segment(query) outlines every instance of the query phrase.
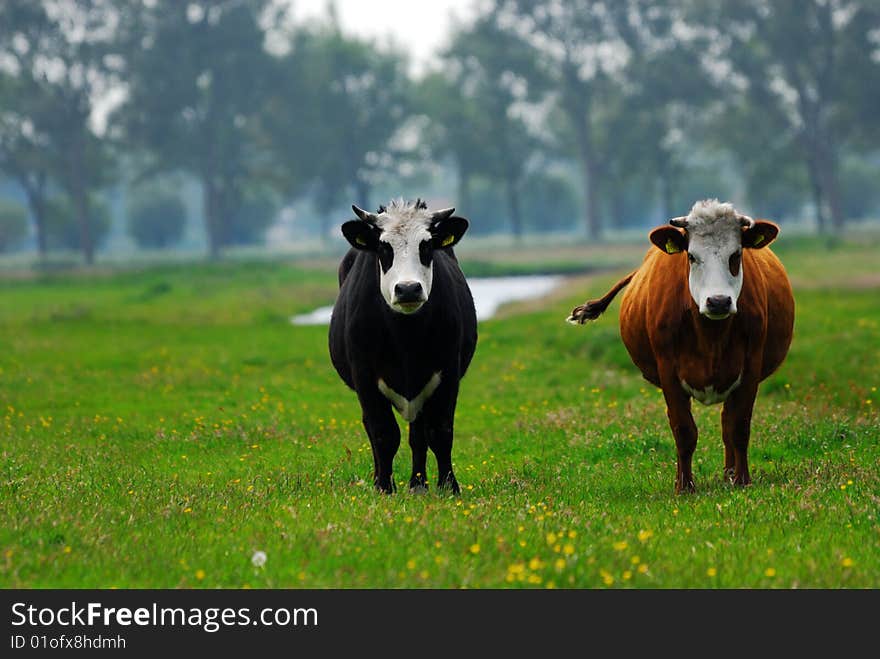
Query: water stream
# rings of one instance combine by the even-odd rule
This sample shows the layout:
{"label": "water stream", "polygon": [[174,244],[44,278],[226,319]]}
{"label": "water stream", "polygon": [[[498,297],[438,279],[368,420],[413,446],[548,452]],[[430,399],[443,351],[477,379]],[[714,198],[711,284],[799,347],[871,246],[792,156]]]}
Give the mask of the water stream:
{"label": "water stream", "polygon": [[[467,279],[473,296],[478,320],[486,320],[493,317],[502,305],[509,302],[538,298],[549,293],[561,283],[564,277],[560,275],[528,275],[524,276],[498,277],[477,277]],[[331,305],[318,308],[308,313],[292,317],[291,322],[295,325],[320,325],[329,323],[333,307]]]}

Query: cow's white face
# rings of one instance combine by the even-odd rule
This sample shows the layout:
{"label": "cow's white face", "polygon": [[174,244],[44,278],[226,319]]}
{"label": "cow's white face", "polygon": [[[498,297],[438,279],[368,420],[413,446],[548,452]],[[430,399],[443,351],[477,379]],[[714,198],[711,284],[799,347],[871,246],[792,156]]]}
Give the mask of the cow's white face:
{"label": "cow's white face", "polygon": [[346,222],[341,230],[354,248],[377,253],[380,292],[390,308],[398,313],[411,314],[418,312],[429,298],[432,288],[434,251],[455,246],[469,226],[466,219],[452,216],[453,208],[430,213],[423,201],[412,203],[396,200],[373,214],[352,206],[360,220]]}
{"label": "cow's white face", "polygon": [[417,312],[427,300],[430,294],[433,280],[433,237],[429,229],[429,219],[416,217],[406,221],[383,213],[379,215],[378,225],[381,230],[377,251],[379,263],[379,288],[386,302],[393,310],[407,314]]}
{"label": "cow's white face", "polygon": [[738,223],[728,222],[718,222],[718,226],[713,226],[709,230],[697,232],[688,230],[689,287],[691,295],[701,314],[713,320],[723,319],[737,312],[737,301],[742,288],[743,278],[741,265],[742,255],[742,228]]}
{"label": "cow's white face", "polygon": [[669,220],[673,226],[656,228],[651,234],[651,241],[666,253],[687,252],[689,292],[701,315],[713,320],[722,320],[737,312],[737,303],[743,285],[742,254],[744,248],[762,248],[770,244],[778,233],[778,227],[771,222],[754,220],[737,212],[731,204],[710,200],[696,202],[688,216]]}

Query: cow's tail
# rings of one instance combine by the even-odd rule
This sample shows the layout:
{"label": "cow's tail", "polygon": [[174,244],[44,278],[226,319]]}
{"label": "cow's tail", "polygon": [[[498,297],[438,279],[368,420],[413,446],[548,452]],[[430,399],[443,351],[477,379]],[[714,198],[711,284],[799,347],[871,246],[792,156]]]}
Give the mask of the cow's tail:
{"label": "cow's tail", "polygon": [[588,321],[596,320],[607,308],[619,291],[628,285],[637,271],[633,271],[617,283],[602,297],[595,300],[590,300],[574,308],[566,321],[572,324],[583,324]]}

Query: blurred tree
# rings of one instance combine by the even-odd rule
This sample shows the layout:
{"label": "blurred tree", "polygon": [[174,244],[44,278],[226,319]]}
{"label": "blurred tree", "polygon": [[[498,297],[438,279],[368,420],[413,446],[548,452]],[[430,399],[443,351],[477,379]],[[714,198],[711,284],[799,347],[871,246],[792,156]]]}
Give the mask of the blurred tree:
{"label": "blurred tree", "polygon": [[94,262],[95,240],[90,231],[90,196],[108,181],[110,152],[95,135],[92,125],[95,100],[109,89],[119,61],[112,56],[113,28],[118,21],[118,14],[111,0],[57,0],[53,2],[36,2],[25,0],[9,0],[0,5],[0,59],[4,61],[5,74],[16,79],[11,89],[14,98],[3,114],[0,162],[20,183],[27,194],[36,226],[38,247],[45,254],[44,209],[47,179],[51,174],[71,198],[79,234],[78,244],[88,264]]}
{"label": "blurred tree", "polygon": [[873,0],[731,0],[723,3],[690,2],[687,18],[714,47],[707,51],[707,61],[715,71],[719,90],[730,96],[748,96],[747,108],[755,123],[767,124],[772,121],[777,132],[788,135],[800,152],[810,180],[820,231],[825,229],[829,218],[835,230],[843,226],[845,218],[840,182],[841,150],[859,133],[851,114],[866,94],[863,89],[880,87],[880,65],[872,56],[871,37],[880,27],[880,6]]}
{"label": "blurred tree", "polygon": [[[52,249],[67,249],[74,250],[81,249],[81,238],[82,228],[79,223],[77,205],[68,195],[57,195],[48,199],[46,206],[46,224],[48,245]],[[106,202],[96,196],[93,196],[86,201],[89,209],[87,230],[94,246],[100,246],[108,234],[111,223],[110,209]]]}
{"label": "blurred tree", "polygon": [[471,147],[477,157],[463,158],[458,164],[466,163],[465,180],[472,175],[471,165],[479,166],[482,174],[502,183],[513,235],[518,238],[523,234],[522,186],[529,162],[541,144],[525,118],[533,108],[530,102],[537,95],[542,79],[534,64],[534,50],[516,34],[502,28],[500,14],[494,10],[477,18],[467,30],[457,32],[444,55],[444,74],[457,91],[451,98],[464,100],[458,111],[441,105],[438,109],[446,113],[439,116],[441,126],[455,119],[457,112],[471,138]]}
{"label": "blurred tree", "polygon": [[14,248],[26,238],[28,229],[27,209],[16,203],[4,200],[0,200],[0,252],[7,252]]}
{"label": "blurred tree", "polygon": [[607,128],[599,137],[608,160],[617,170],[612,179],[621,183],[611,195],[626,196],[627,180],[633,179],[634,186],[649,192],[655,181],[659,186],[660,215],[663,219],[678,215],[689,208],[695,199],[681,194],[688,178],[693,176],[691,163],[702,146],[694,135],[700,131],[710,108],[716,100],[708,75],[698,64],[705,46],[699,39],[685,38],[677,31],[683,19],[683,12],[679,2],[658,3],[654,0],[626,0],[608,4],[607,8],[616,34],[628,53],[626,64],[614,80],[613,88],[602,90],[601,98],[608,99],[599,108],[600,115],[607,113],[600,123]]}
{"label": "blurred tree", "polygon": [[479,173],[490,171],[489,150],[485,143],[489,136],[489,115],[481,110],[479,103],[471,96],[464,93],[463,86],[453,81],[447,73],[437,71],[428,73],[419,82],[414,94],[416,112],[421,113],[427,120],[420,133],[420,140],[426,150],[424,158],[440,163],[447,159],[452,162],[457,178],[456,206],[462,214],[472,213],[473,203],[472,192],[475,178]]}
{"label": "blurred tree", "polygon": [[747,203],[743,203],[743,209],[762,217],[777,220],[799,217],[808,209],[811,190],[809,179],[801,161],[798,146],[791,138],[790,132],[779,130],[780,118],[770,119],[774,106],[766,107],[767,116],[764,121],[757,121],[749,95],[730,96],[725,94],[705,114],[700,133],[695,136],[697,143],[705,149],[728,154],[732,160],[745,188]]}
{"label": "blurred tree", "polygon": [[880,170],[880,159],[876,158],[872,160],[860,157],[850,157],[842,159],[841,168],[842,193],[845,214],[848,219],[859,220],[880,217]]}
{"label": "blurred tree", "polygon": [[279,209],[279,205],[274,194],[264,187],[252,187],[244,193],[242,200],[236,206],[236,211],[230,218],[229,230],[227,235],[225,244],[232,245],[249,245],[258,244],[263,241],[265,232],[275,219]]}
{"label": "blurred tree", "polygon": [[470,189],[470,203],[468,214],[471,224],[469,231],[476,235],[489,235],[499,233],[509,233],[511,224],[503,192],[494,180],[480,176],[476,176],[471,180]]}
{"label": "blurred tree", "polygon": [[641,202],[645,216],[651,212],[654,181],[660,184],[659,194],[664,216],[679,205],[677,189],[686,173],[683,135],[698,109],[710,100],[710,88],[698,65],[699,53],[674,33],[683,13],[679,2],[659,3],[649,0],[616,0],[612,3],[592,0],[554,0],[538,3],[521,0],[495,0],[507,28],[530,42],[537,50],[543,74],[553,89],[551,98],[562,119],[553,125],[562,151],[569,151],[581,164],[584,204],[584,225],[592,239],[601,235],[603,208],[616,221],[624,220],[620,202],[634,186],[644,191]]}
{"label": "blurred tree", "polygon": [[40,128],[40,118],[47,105],[47,95],[39,93],[43,90],[36,86],[24,84],[22,78],[0,72],[0,169],[17,182],[25,194],[33,223],[39,257],[44,261],[47,255],[47,243],[45,223],[45,208],[52,161],[51,145],[48,137]]}
{"label": "blurred tree", "polygon": [[371,190],[384,178],[392,173],[403,153],[395,139],[410,113],[410,83],[406,70],[407,61],[401,53],[380,49],[375,43],[344,36],[332,10],[324,23],[299,28],[288,34],[289,50],[278,62],[279,77],[260,120],[265,137],[286,179],[281,188],[309,183],[315,205],[321,214],[321,238],[328,236],[331,211],[354,203],[365,208],[371,208]]}
{"label": "blurred tree", "polygon": [[626,61],[626,50],[621,46],[607,2],[588,0],[554,0],[538,3],[527,0],[496,0],[499,11],[508,16],[506,26],[534,44],[543,75],[551,82],[556,102],[567,122],[576,156],[581,165],[585,208],[585,226],[591,238],[598,238],[601,233],[599,186],[604,156],[597,147],[597,138],[604,130],[596,123],[596,104],[601,103],[600,88],[604,81],[622,68]]}
{"label": "blurred tree", "polygon": [[179,195],[170,191],[149,189],[136,192],[128,209],[128,231],[140,247],[153,248],[169,248],[182,239],[187,218],[187,209]]}
{"label": "blurred tree", "polygon": [[523,187],[523,209],[526,226],[537,234],[546,231],[571,231],[578,224],[579,205],[576,191],[569,180],[557,173],[541,168],[529,172],[525,177]]}
{"label": "blurred tree", "polygon": [[148,153],[153,161],[140,177],[177,170],[189,173],[200,179],[203,193],[203,209],[210,257],[217,258],[228,241],[231,219],[239,210],[243,190],[259,163],[254,136],[256,115],[270,87],[271,62],[263,48],[264,34],[259,22],[270,4],[270,0],[202,0],[183,3],[171,0],[144,3],[133,0],[126,4],[120,31],[120,47],[125,63],[128,97],[112,119],[123,141]]}

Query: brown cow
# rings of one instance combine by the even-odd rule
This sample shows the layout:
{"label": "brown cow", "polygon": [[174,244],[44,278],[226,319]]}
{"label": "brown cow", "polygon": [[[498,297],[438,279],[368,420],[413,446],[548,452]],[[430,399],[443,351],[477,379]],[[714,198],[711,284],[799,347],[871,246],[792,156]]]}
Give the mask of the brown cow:
{"label": "brown cow", "polygon": [[791,287],[783,265],[767,246],[778,236],[778,225],[739,214],[731,204],[706,199],[695,204],[688,215],[670,220],[670,226],[657,227],[649,235],[657,249],[650,249],[641,266],[615,285],[605,296],[574,308],[567,321],[578,324],[598,318],[620,290],[629,285],[620,305],[620,332],[626,348],[646,380],[662,389],[678,453],[675,493],[694,491],[692,459],[699,435],[691,413],[691,397],[706,405],[723,402],[722,435],[725,448],[724,476],[740,486],[751,483],[747,456],[752,412],[759,383],[775,371],[785,359],[791,342],[794,318],[794,302]]}

